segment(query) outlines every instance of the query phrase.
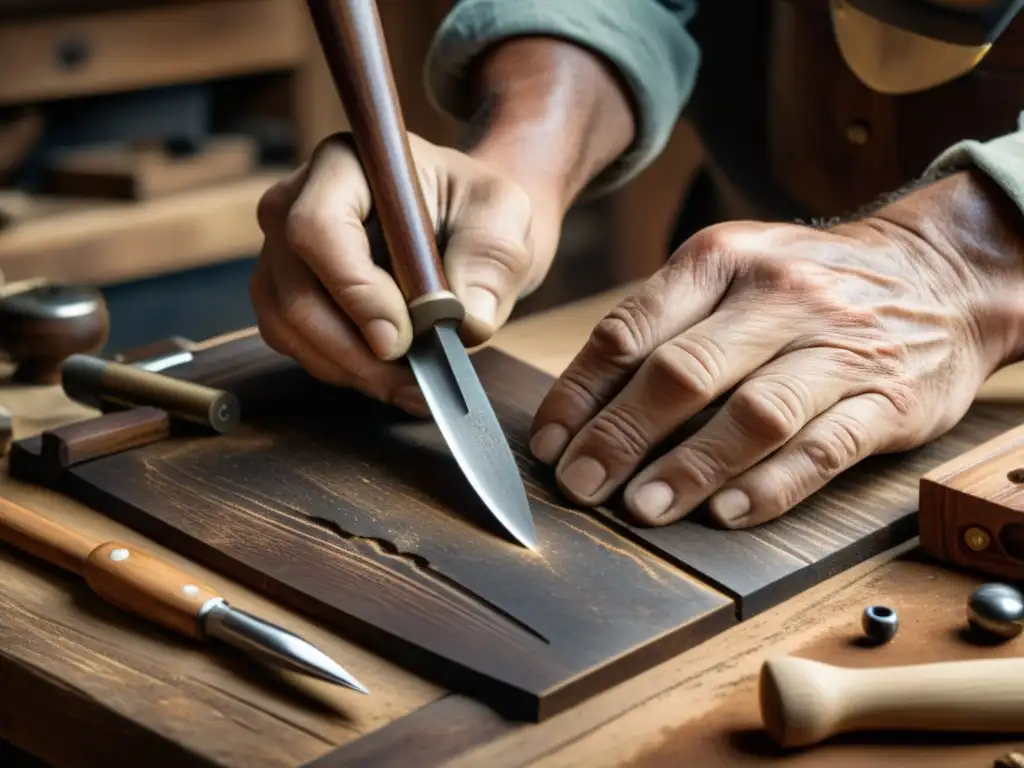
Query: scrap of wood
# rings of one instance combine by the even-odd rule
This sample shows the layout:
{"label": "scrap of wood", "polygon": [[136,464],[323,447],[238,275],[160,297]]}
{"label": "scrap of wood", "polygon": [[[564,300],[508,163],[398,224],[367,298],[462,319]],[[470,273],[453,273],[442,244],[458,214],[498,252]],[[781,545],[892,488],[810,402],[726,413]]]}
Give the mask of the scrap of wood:
{"label": "scrap of wood", "polygon": [[8,280],[43,278],[66,282],[107,285],[254,255],[264,240],[254,215],[259,198],[272,184],[285,176],[284,172],[262,171],[239,180],[141,202],[71,200],[35,197],[32,204],[46,210],[30,216],[20,224],[0,231],[0,269]]}
{"label": "scrap of wood", "polygon": [[193,155],[177,157],[165,151],[163,147],[122,145],[89,147],[64,151],[56,155],[47,166],[47,191],[52,194],[131,200],[143,200],[191,190],[241,177],[254,171],[258,160],[256,142],[247,136],[216,136],[211,138]]}

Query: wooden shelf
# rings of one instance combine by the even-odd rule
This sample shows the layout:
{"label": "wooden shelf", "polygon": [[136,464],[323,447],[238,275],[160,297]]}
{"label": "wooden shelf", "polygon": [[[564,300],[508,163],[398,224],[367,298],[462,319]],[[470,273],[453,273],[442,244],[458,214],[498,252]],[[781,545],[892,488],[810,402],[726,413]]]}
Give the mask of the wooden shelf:
{"label": "wooden shelf", "polygon": [[84,15],[62,14],[5,22],[0,27],[0,103],[7,104],[81,96],[203,80],[299,66],[306,59],[309,45],[306,11],[297,0],[212,0]]}
{"label": "wooden shelf", "polygon": [[93,201],[34,198],[22,219],[0,231],[0,268],[6,281],[36,278],[101,285],[131,281],[245,257],[257,253],[263,241],[255,213],[258,200],[266,189],[284,176],[285,171],[263,171],[236,181],[141,202]]}

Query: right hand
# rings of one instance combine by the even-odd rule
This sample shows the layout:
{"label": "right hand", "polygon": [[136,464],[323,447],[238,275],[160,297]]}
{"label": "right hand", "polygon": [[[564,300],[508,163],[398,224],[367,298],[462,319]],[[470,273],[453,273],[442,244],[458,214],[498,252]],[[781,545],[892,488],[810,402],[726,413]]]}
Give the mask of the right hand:
{"label": "right hand", "polygon": [[[371,192],[361,166],[346,137],[338,135],[323,141],[311,160],[265,193],[258,205],[258,220],[265,239],[249,289],[260,331],[268,346],[297,360],[314,378],[355,390],[418,415],[427,415],[426,405],[408,366],[396,362],[407,353],[413,334],[406,302],[389,272],[373,263],[364,224],[372,209]],[[412,135],[408,136],[430,217],[444,247],[442,261],[449,286],[465,305],[466,319],[459,331],[467,345],[481,344],[506,322],[518,298],[536,289],[547,273],[556,250],[564,208],[554,194],[535,189],[529,191],[479,160]]]}

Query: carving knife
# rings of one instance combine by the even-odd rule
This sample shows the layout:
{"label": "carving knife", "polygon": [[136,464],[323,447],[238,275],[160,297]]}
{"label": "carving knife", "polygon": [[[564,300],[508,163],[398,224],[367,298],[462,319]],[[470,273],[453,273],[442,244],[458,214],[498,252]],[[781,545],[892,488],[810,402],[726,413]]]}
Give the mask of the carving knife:
{"label": "carving knife", "polygon": [[534,550],[537,538],[525,488],[509,445],[457,331],[465,310],[446,283],[428,211],[418,182],[374,0],[307,0],[310,14],[352,130],[352,134],[373,195],[375,206],[390,256],[392,272],[407,301],[416,337],[407,357],[432,414],[449,447],[472,487],[490,510],[519,543]]}
{"label": "carving knife", "polygon": [[193,579],[170,564],[126,543],[111,541],[101,543],[13,502],[0,498],[0,539],[29,554],[83,577],[94,592],[115,606],[183,635],[200,640],[215,638],[256,657],[268,657],[286,667],[365,694],[369,690],[342,667],[313,645],[284,629],[231,606],[211,588]]}

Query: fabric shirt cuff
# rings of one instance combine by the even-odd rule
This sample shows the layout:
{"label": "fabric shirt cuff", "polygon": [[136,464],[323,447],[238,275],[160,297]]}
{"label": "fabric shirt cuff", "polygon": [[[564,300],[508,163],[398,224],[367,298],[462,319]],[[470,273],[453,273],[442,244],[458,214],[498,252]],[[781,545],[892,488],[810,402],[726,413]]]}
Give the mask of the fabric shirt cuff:
{"label": "fabric shirt cuff", "polygon": [[973,140],[962,141],[950,147],[931,163],[925,174],[975,167],[988,175],[998,185],[1003,189],[1024,215],[1024,111],[1019,118],[1017,132],[1009,134],[984,142]]}
{"label": "fabric shirt cuff", "polygon": [[601,55],[617,69],[633,100],[637,136],[632,146],[593,180],[587,191],[588,196],[606,192],[625,183],[649,165],[666,146],[681,111],[692,92],[700,59],[699,48],[684,26],[696,10],[696,3],[687,0],[494,0],[460,0],[438,30],[428,53],[425,72],[427,92],[436,106],[464,122],[470,119],[473,108],[470,78],[474,58],[496,43],[512,37],[539,35],[564,39]]}

